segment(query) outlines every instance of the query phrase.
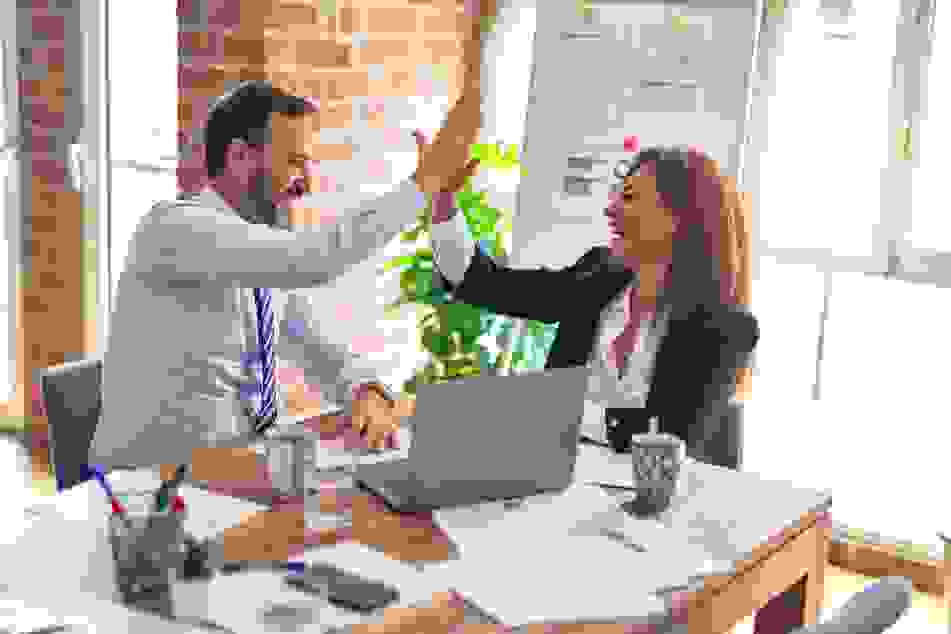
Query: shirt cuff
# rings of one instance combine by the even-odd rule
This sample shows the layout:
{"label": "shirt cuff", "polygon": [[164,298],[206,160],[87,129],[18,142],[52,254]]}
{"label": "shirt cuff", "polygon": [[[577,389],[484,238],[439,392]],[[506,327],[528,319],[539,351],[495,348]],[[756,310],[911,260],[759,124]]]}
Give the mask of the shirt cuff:
{"label": "shirt cuff", "polygon": [[387,399],[391,404],[395,402],[396,398],[392,391],[384,384],[378,381],[363,383],[354,385],[351,392],[351,402],[358,400],[364,396],[366,392],[372,391],[377,393]]}
{"label": "shirt cuff", "polygon": [[465,217],[461,214],[457,214],[451,221],[440,224],[434,224],[431,228],[431,241],[436,265],[443,276],[454,286],[461,284],[474,256],[474,249],[475,243],[469,234]]}
{"label": "shirt cuff", "polygon": [[432,222],[435,224],[440,224],[452,219],[457,212],[455,205],[455,195],[451,192],[440,192],[432,195]]}

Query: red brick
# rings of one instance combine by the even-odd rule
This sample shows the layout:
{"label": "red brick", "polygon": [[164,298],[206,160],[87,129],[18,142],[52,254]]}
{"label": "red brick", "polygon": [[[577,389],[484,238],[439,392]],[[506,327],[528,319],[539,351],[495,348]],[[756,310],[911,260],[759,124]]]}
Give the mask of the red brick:
{"label": "red brick", "polygon": [[465,32],[471,24],[472,20],[454,8],[449,7],[445,8],[420,9],[421,19],[421,29],[423,33],[430,34],[438,34],[461,33]]}
{"label": "red brick", "polygon": [[421,63],[438,64],[442,64],[452,66],[458,64],[461,56],[462,49],[457,39],[427,39],[418,47],[417,52],[423,58]]}
{"label": "red brick", "polygon": [[302,3],[282,3],[275,7],[272,7],[269,13],[265,15],[263,22],[263,26],[270,27],[282,27],[290,25],[297,25],[314,24],[317,19],[318,9],[310,4]]}
{"label": "red brick", "polygon": [[418,10],[411,7],[368,7],[363,10],[363,17],[366,23],[365,31],[371,34],[376,33],[416,33],[418,21],[417,16]]}
{"label": "red brick", "polygon": [[372,35],[368,42],[358,50],[357,55],[360,64],[381,64],[392,63],[395,61],[402,61],[410,57],[410,43],[405,39],[373,39]]}
{"label": "red brick", "polygon": [[339,18],[339,33],[348,35],[360,31],[361,21],[358,9],[351,7],[343,7],[338,10]]}
{"label": "red brick", "polygon": [[321,82],[321,98],[330,100],[347,99],[356,96],[365,96],[369,94],[369,79],[366,70],[342,70],[338,71],[319,71],[313,74]]}
{"label": "red brick", "polygon": [[297,63],[317,68],[326,67],[345,67],[351,65],[351,46],[328,40],[310,39],[312,40],[299,40],[295,43]]}

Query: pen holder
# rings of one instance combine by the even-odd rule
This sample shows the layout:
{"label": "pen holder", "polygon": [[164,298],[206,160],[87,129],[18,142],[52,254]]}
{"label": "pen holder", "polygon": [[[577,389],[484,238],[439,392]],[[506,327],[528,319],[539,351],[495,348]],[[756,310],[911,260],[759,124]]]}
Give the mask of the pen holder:
{"label": "pen holder", "polygon": [[681,469],[685,455],[685,443],[674,435],[654,432],[633,435],[631,440],[632,454],[633,478],[636,490],[636,498],[629,506],[630,510],[639,515],[648,515],[661,513],[668,508],[679,487]]}
{"label": "pen holder", "polygon": [[122,605],[157,613],[168,617],[172,617],[172,586],[178,576],[184,562],[184,509],[172,501],[161,511],[154,510],[154,492],[136,492],[117,496],[126,513],[110,513],[108,523],[109,539],[113,556],[116,588]]}

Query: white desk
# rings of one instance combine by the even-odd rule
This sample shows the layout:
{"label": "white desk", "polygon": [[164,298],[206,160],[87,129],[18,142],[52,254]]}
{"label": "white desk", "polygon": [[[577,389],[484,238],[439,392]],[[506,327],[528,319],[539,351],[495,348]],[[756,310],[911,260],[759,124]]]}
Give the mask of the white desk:
{"label": "white desk", "polygon": [[[803,538],[816,526],[795,526],[811,514],[826,512],[831,502],[829,494],[796,488],[787,483],[764,481],[756,476],[696,463],[685,466],[683,493],[659,519],[666,530],[634,529],[656,556],[682,539],[693,545],[691,557],[702,550],[723,574],[706,580],[686,593],[662,593],[657,600],[644,597],[642,614],[631,614],[632,605],[618,611],[626,621],[686,624],[682,610],[689,606],[692,622],[708,624],[691,632],[715,632],[725,622],[724,631],[766,603],[772,593],[781,592],[798,580],[807,569],[814,572],[817,550],[824,542],[818,537]],[[0,546],[0,582],[13,595],[34,605],[55,604],[60,608],[87,611],[91,621],[103,621],[103,632],[146,631],[140,627],[113,626],[115,618],[156,619],[145,615],[115,616],[128,612],[108,603],[114,596],[111,555],[107,544],[106,519],[108,508],[101,492],[89,482],[53,499],[15,544]],[[250,631],[281,632],[279,618],[310,619],[311,623],[294,631],[315,632],[361,619],[283,586],[280,573],[255,572],[219,577],[198,591],[197,609],[206,604],[209,618],[227,626],[255,624]],[[338,545],[309,550],[304,559],[328,560],[395,583],[402,590],[401,604],[416,604],[435,592],[454,585],[453,570],[466,576],[458,589],[472,588],[471,599],[493,603],[491,595],[480,600],[479,575],[486,575],[500,585],[519,580],[487,556],[481,562],[465,561],[466,568],[441,565],[408,566],[366,548]],[[253,512],[261,507],[188,487],[183,491],[189,511],[188,531],[208,531],[209,518],[220,521],[215,531],[239,520],[242,512]],[[581,445],[576,473],[578,481],[630,481],[629,459],[589,445]],[[415,542],[427,530],[409,526],[422,518],[397,518],[381,510],[372,510],[360,521],[388,520],[395,534],[382,545],[384,550],[401,539],[399,531],[408,530],[405,539]],[[189,632],[189,626],[168,623],[167,629],[148,629],[157,632]],[[636,566],[626,568],[623,575],[645,574]],[[802,612],[807,613],[819,607],[814,597]],[[822,579],[812,578],[812,597]],[[652,587],[649,578],[638,585],[643,588]],[[418,545],[424,550],[433,550],[428,543]],[[608,575],[605,583],[619,583]],[[811,563],[802,559],[811,552]],[[491,613],[493,605],[481,605]]]}

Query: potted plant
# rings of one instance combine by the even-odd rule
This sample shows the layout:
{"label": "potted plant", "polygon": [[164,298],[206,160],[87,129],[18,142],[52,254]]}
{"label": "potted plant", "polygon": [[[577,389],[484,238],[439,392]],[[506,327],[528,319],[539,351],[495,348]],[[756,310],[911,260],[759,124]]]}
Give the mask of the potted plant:
{"label": "potted plant", "polygon": [[[404,306],[413,305],[417,308],[419,343],[429,354],[428,362],[403,384],[403,391],[412,396],[420,383],[435,383],[511,369],[541,368],[558,326],[528,321],[525,336],[511,342],[516,320],[476,307],[456,302],[442,290],[433,286],[434,264],[432,250],[429,241],[431,221],[431,200],[428,200],[416,226],[400,235],[402,242],[419,244],[414,253],[395,257],[386,262],[379,272],[385,274],[400,269],[400,297],[386,307],[384,318],[395,318]],[[489,204],[487,190],[475,190],[470,179],[456,197],[457,206],[463,214],[473,238],[487,254],[504,262],[507,258],[503,239],[512,229],[511,211],[497,209]],[[480,166],[492,170],[512,170],[520,167],[516,148],[511,145],[505,153],[498,145],[475,145],[472,157],[480,159]],[[489,350],[486,340],[496,342],[498,351]]]}

